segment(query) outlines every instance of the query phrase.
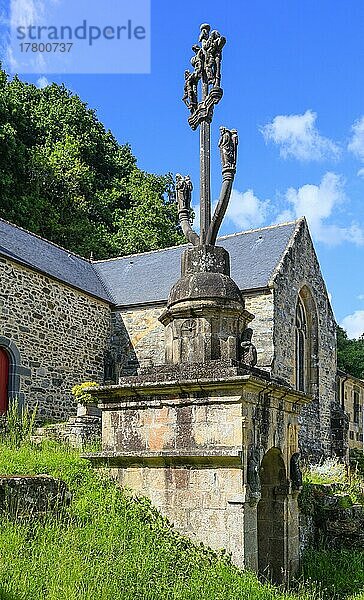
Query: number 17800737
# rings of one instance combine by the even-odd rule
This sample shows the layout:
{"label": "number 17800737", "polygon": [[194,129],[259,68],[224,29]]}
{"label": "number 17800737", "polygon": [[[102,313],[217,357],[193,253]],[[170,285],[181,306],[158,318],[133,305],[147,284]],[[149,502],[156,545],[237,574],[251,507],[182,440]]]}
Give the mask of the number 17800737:
{"label": "number 17800737", "polygon": [[46,43],[40,42],[41,43],[32,42],[34,43],[28,42],[23,42],[19,44],[21,52],[36,52],[45,53],[43,52],[52,53],[59,52],[63,53],[71,51],[73,43],[69,42],[70,43],[58,42],[50,42]]}

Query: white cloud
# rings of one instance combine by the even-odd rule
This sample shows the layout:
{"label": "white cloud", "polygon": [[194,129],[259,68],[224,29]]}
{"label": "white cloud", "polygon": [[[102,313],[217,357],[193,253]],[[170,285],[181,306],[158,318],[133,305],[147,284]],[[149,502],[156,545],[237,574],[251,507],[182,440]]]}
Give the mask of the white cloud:
{"label": "white cloud", "polygon": [[[255,196],[253,190],[248,190],[243,193],[233,188],[231,195],[229,204],[225,216],[224,221],[229,221],[236,231],[248,230],[259,227],[265,223],[270,203],[270,200],[261,200]],[[198,232],[200,227],[200,209],[199,205],[193,205],[192,208],[195,214],[193,224],[193,228]],[[217,199],[212,206],[212,214],[213,214],[217,204]]]}
{"label": "white cloud", "polygon": [[329,139],[320,135],[315,125],[317,114],[311,110],[307,110],[304,114],[294,115],[279,115],[274,118],[272,122],[265,125],[261,130],[266,142],[271,141],[280,146],[280,155],[284,158],[293,157],[303,161],[318,160],[322,160],[326,158],[336,158],[340,155],[340,150],[339,146]]}
{"label": "white cloud", "polygon": [[45,8],[45,2],[42,0],[11,0],[10,7],[11,26],[16,27],[20,26],[27,27],[27,26],[37,24],[44,14]]}
{"label": "white cloud", "polygon": [[5,11],[5,7],[0,7],[0,25],[2,25],[8,27],[9,27],[10,23],[10,21],[6,9]]}
{"label": "white cloud", "polygon": [[37,87],[42,89],[50,85],[50,81],[44,76],[41,76],[37,81],[36,83]]}
{"label": "white cloud", "polygon": [[294,219],[304,215],[307,220],[314,238],[319,241],[332,245],[336,245],[344,241],[350,241],[360,245],[364,245],[364,230],[355,222],[345,227],[326,222],[346,200],[344,189],[344,182],[343,178],[333,172],[327,172],[319,185],[307,184],[297,189],[293,188],[289,188],[285,195],[285,200],[289,203],[289,208],[285,208],[277,217],[276,222],[281,222]]}
{"label": "white cloud", "polygon": [[363,177],[364,179],[364,168],[361,168],[357,173],[357,174],[359,177]]}
{"label": "white cloud", "polygon": [[359,294],[357,298],[360,300],[364,300],[364,294]]}
{"label": "white cloud", "polygon": [[[8,23],[13,30],[20,26],[25,28],[31,25],[42,24],[46,9],[46,5],[44,0],[11,0],[10,5],[10,17]],[[17,59],[11,44],[10,36],[7,36],[2,45],[1,52],[3,59],[5,69],[11,73],[15,73],[22,70],[23,63]],[[40,53],[33,53],[28,60],[32,66],[33,72],[41,72],[45,70],[45,57]]]}
{"label": "white cloud", "polygon": [[[364,162],[364,116],[356,121],[352,127],[352,136],[350,141],[348,145],[348,150],[350,151],[362,161]],[[364,169],[361,169],[358,174],[363,175],[364,173]]]}
{"label": "white cloud", "polygon": [[349,338],[354,339],[358,339],[364,332],[364,310],[358,310],[353,313],[345,317],[340,324],[347,332]]}
{"label": "white cloud", "polygon": [[253,190],[248,190],[243,192],[233,189],[226,215],[226,219],[230,221],[238,229],[243,230],[250,229],[261,226],[265,222],[267,215],[269,204],[269,200],[261,200],[255,196]]}

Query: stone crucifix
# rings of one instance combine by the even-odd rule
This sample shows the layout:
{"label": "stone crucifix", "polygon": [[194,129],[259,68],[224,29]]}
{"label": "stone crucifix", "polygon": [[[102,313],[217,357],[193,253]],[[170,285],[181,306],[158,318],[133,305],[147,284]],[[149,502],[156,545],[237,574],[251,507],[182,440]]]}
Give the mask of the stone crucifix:
{"label": "stone crucifix", "polygon": [[[192,46],[194,54],[191,60],[192,71],[186,69],[183,100],[190,111],[189,124],[194,131],[200,126],[200,237],[193,231],[190,221],[192,184],[189,177],[176,176],[176,190],[180,223],[186,239],[194,245],[214,245],[216,240],[219,229],[227,208],[231,193],[236,167],[238,138],[237,131],[221,127],[219,144],[222,166],[222,176],[223,180],[220,195],[213,217],[211,219],[210,126],[212,121],[214,108],[222,98],[223,92],[221,86],[221,70],[222,50],[227,40],[216,30],[212,30],[209,24],[201,24],[200,29],[199,43]],[[199,86],[201,91],[199,100]]]}

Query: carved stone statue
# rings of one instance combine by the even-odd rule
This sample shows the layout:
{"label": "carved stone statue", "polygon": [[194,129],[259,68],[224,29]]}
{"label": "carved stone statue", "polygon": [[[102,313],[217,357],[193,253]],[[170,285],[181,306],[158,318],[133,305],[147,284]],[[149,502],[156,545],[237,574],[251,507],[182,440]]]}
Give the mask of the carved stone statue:
{"label": "carved stone statue", "polygon": [[192,114],[196,110],[198,102],[197,101],[197,80],[194,72],[191,73],[188,69],[185,72],[185,76],[184,95],[182,99]]}
{"label": "carved stone statue", "polygon": [[211,28],[212,27],[208,24],[205,23],[200,25],[200,31],[199,42],[203,44],[201,45],[204,46],[204,43],[208,40]]}
{"label": "carved stone statue", "polygon": [[225,127],[220,127],[220,137],[218,145],[220,149],[222,168],[236,168],[237,154],[238,137],[237,130],[234,129],[230,130]]}
{"label": "carved stone statue", "polygon": [[247,328],[242,332],[241,343],[241,361],[245,364],[251,367],[255,366],[257,363],[257,352],[255,347],[251,340],[252,340],[253,331],[251,328]]}
{"label": "carved stone statue", "polygon": [[255,448],[251,450],[250,455],[248,459],[247,470],[247,482],[249,485],[251,493],[253,497],[259,497],[261,490],[261,485],[260,478],[259,474],[260,460],[259,450]]}
{"label": "carved stone statue", "polygon": [[107,383],[116,383],[116,369],[115,358],[113,353],[110,349],[106,349],[104,353],[104,381],[107,385]]}
{"label": "carved stone statue", "polygon": [[196,44],[196,45],[192,46],[192,50],[196,53],[191,59],[191,64],[194,70],[193,74],[197,84],[198,81],[203,78],[204,72],[205,55],[202,48]]}
{"label": "carved stone statue", "polygon": [[290,463],[290,477],[292,484],[293,490],[299,490],[302,486],[302,473],[300,467],[299,458],[300,460],[300,455],[297,451],[291,456]]}
{"label": "carved stone statue", "polygon": [[178,208],[178,214],[181,227],[186,238],[191,244],[196,245],[199,243],[199,237],[193,230],[191,226],[190,217],[193,185],[189,176],[183,176],[177,172],[176,177],[176,193]]}
{"label": "carved stone statue", "polygon": [[208,83],[215,87],[220,87],[221,77],[221,69],[222,49],[226,43],[226,39],[220,35],[220,34],[217,30],[213,30],[207,40],[202,42],[202,46],[205,54],[205,70]]}
{"label": "carved stone statue", "polygon": [[222,162],[222,182],[220,196],[211,217],[211,196],[210,151],[211,141],[210,128],[213,118],[214,108],[220,101],[223,95],[223,91],[221,87],[221,69],[222,51],[227,39],[216,30],[212,30],[209,24],[205,23],[200,26],[198,43],[192,46],[193,55],[191,61],[192,69],[184,71],[184,93],[182,99],[190,113],[187,121],[193,131],[200,127],[200,232],[199,236],[194,232],[189,221],[189,214],[186,209],[188,197],[188,185],[179,178],[176,187],[179,206],[179,219],[184,234],[187,240],[194,245],[215,245],[219,229],[226,212],[232,189],[236,168],[238,138],[237,131],[222,128],[219,144]]}
{"label": "carved stone statue", "polygon": [[[203,123],[211,123],[214,107],[221,99],[223,92],[221,88],[221,70],[222,50],[227,40],[216,30],[211,31],[210,24],[202,24],[200,28],[199,43],[192,46],[193,55],[190,61],[193,69],[192,74],[189,70],[185,72],[185,80],[183,100],[190,111],[189,123],[193,130]],[[198,84],[201,80],[202,85],[201,88],[201,98],[198,97]]]}
{"label": "carved stone statue", "polygon": [[179,211],[184,210],[190,211],[193,186],[192,182],[189,176],[183,176],[177,172],[176,177],[176,188],[178,207]]}

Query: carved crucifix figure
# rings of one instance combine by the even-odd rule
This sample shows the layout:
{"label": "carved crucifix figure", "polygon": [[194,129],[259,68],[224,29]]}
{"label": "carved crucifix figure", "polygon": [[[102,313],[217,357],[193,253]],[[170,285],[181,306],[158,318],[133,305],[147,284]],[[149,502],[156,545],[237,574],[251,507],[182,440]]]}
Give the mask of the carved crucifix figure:
{"label": "carved crucifix figure", "polygon": [[[221,70],[222,50],[227,40],[216,30],[211,30],[210,24],[202,24],[200,28],[199,43],[192,46],[194,54],[191,60],[193,71],[186,70],[183,100],[190,112],[189,123],[193,130],[200,126],[200,237],[193,231],[187,217],[187,213],[179,208],[179,214],[182,228],[188,240],[195,245],[215,245],[217,234],[227,207],[235,174],[238,142],[237,131],[221,127],[221,135],[219,144],[222,162],[222,171],[223,181],[220,196],[213,216],[211,220],[210,161],[210,125],[212,121],[214,108],[222,98],[223,92],[220,86],[221,80]],[[177,197],[181,199],[182,179],[176,181]],[[198,93],[199,84],[201,84],[201,94],[199,100]]]}

